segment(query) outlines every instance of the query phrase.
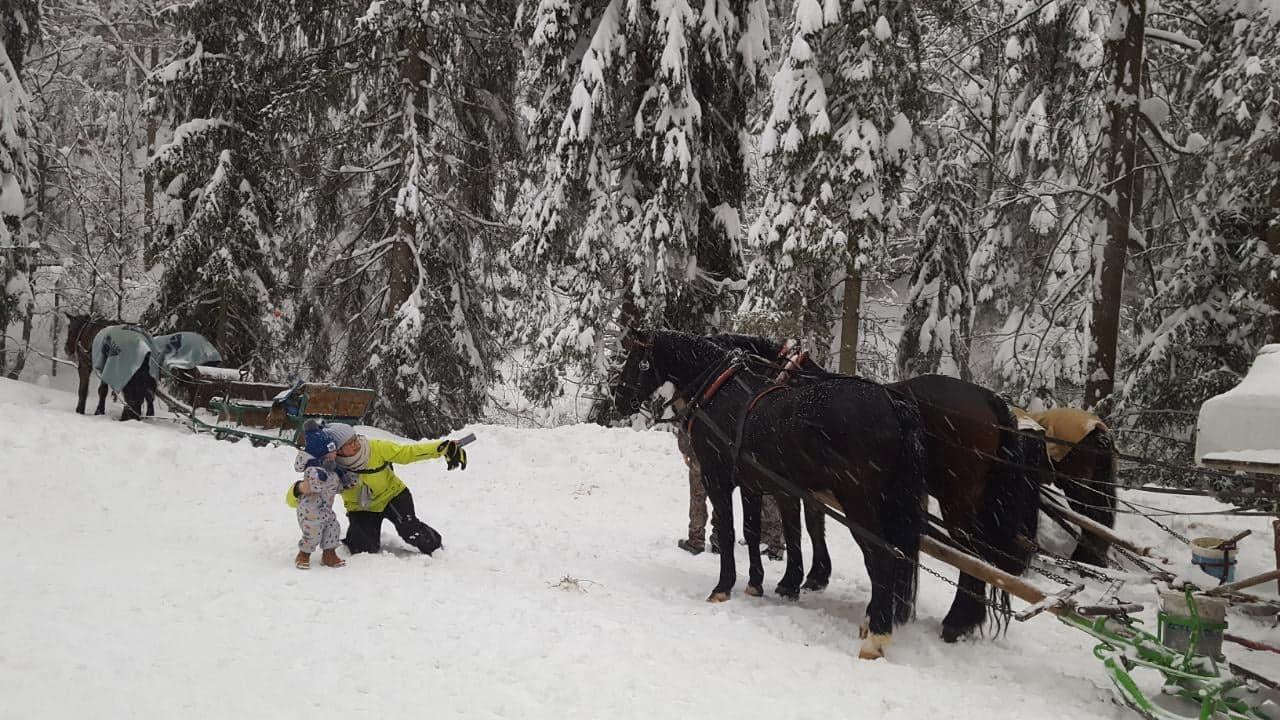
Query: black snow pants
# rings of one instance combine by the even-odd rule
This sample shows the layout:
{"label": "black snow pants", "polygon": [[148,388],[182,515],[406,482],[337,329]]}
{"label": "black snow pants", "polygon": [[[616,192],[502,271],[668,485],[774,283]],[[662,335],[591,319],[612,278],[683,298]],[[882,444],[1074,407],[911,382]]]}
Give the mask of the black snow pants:
{"label": "black snow pants", "polygon": [[400,537],[408,544],[429,555],[442,546],[442,538],[438,532],[420,520],[415,513],[411,492],[406,488],[393,498],[382,512],[364,511],[354,511],[347,514],[349,523],[347,537],[342,540],[352,554],[364,552],[378,553],[381,546],[381,526],[384,519],[390,520]]}

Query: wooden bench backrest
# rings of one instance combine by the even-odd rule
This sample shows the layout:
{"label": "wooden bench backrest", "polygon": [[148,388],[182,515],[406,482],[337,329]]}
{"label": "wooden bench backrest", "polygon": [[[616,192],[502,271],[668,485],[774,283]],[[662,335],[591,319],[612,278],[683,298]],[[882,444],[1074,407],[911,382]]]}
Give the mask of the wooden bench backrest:
{"label": "wooden bench backrest", "polygon": [[351,388],[314,384],[305,384],[300,391],[306,395],[306,403],[303,409],[303,414],[310,417],[330,417],[359,418],[365,415],[374,395],[372,390],[357,388]]}

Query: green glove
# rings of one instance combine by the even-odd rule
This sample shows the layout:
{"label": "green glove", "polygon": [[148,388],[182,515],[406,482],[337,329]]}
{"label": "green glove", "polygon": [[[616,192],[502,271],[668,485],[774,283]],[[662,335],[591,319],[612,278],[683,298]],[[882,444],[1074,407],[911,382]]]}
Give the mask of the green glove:
{"label": "green glove", "polygon": [[437,449],[443,456],[446,460],[448,470],[459,469],[466,470],[467,458],[465,450],[455,441],[451,440],[446,440],[441,443]]}

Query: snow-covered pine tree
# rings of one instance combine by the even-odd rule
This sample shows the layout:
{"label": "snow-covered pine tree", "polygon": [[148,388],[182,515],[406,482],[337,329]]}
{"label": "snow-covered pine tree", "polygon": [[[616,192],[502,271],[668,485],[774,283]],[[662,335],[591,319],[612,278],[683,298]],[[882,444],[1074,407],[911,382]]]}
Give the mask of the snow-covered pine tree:
{"label": "snow-covered pine tree", "polygon": [[[913,265],[897,359],[898,376],[903,379],[923,374],[945,371],[966,381],[970,380],[969,353],[972,306],[967,273],[970,255],[971,216],[976,198],[976,189],[965,165],[960,162],[945,162],[936,168],[921,168],[925,184],[919,193],[924,205],[917,220],[917,232],[922,236]],[[944,367],[944,360],[949,360],[951,365]]]}
{"label": "snow-covered pine tree", "polygon": [[330,307],[347,315],[344,377],[359,378],[379,391],[375,410],[384,426],[415,437],[438,436],[480,417],[500,351],[493,292],[495,265],[501,261],[507,228],[500,188],[515,151],[518,132],[511,101],[517,54],[513,45],[514,2],[492,2],[480,7],[469,2],[370,2],[360,22],[357,39],[369,68],[365,85],[352,86],[354,114],[365,130],[357,146],[364,156],[352,172],[364,176],[361,195],[368,200],[361,226],[351,229],[330,270],[330,279],[357,284],[349,299],[360,303]]}
{"label": "snow-covered pine tree", "polygon": [[[760,147],[768,156],[767,184],[771,189],[748,237],[753,257],[748,270],[748,294],[742,312],[798,318],[809,343],[820,351],[831,346],[834,327],[846,303],[832,290],[883,258],[887,237],[900,223],[899,193],[915,145],[913,119],[920,105],[916,60],[918,24],[910,3],[858,1],[850,4],[797,0],[788,28],[789,48],[773,80],[772,104]],[[860,291],[849,294],[856,302]]]}
{"label": "snow-covered pine tree", "polygon": [[[1196,412],[1203,401],[1238,384],[1261,344],[1280,341],[1280,236],[1280,129],[1280,19],[1258,3],[1245,0],[1217,4],[1207,16],[1192,47],[1203,45],[1193,71],[1184,78],[1182,93],[1190,103],[1191,132],[1183,148],[1198,155],[1177,178],[1186,185],[1189,233],[1170,256],[1156,292],[1142,304],[1139,320],[1146,329],[1133,356],[1127,362],[1115,414],[1139,432],[1142,454],[1177,461],[1190,461]],[[1208,478],[1192,474],[1178,478],[1144,469],[1135,470],[1135,482],[1175,482],[1208,485]]]}
{"label": "snow-covered pine tree", "polygon": [[1025,397],[1039,386],[1062,390],[1069,396],[1084,383],[1084,349],[1089,317],[1090,247],[1097,232],[1099,170],[1095,161],[1103,138],[1104,45],[1112,4],[1098,0],[1075,0],[1064,3],[980,3],[974,6],[981,34],[977,43],[958,55],[949,82],[952,113],[967,126],[963,131],[973,165],[984,185],[976,201],[984,210],[976,220],[976,242],[970,262],[970,285],[974,290],[974,335],[995,338],[995,342],[974,343],[974,373],[980,380]]}
{"label": "snow-covered pine tree", "polygon": [[22,227],[27,201],[31,191],[31,162],[30,145],[33,133],[28,113],[26,92],[23,86],[23,64],[28,48],[35,40],[39,30],[40,8],[39,0],[13,0],[0,10],[0,374],[16,375],[25,353],[15,357],[15,367],[10,367],[6,350],[10,324],[17,321],[25,326],[24,335],[29,335],[33,303],[30,276],[38,247],[28,241]]}
{"label": "snow-covered pine tree", "polygon": [[764,0],[663,1],[611,0],[572,4],[557,0],[527,0],[521,4],[521,26],[528,48],[529,103],[537,112],[529,140],[535,172],[521,236],[512,259],[525,274],[519,327],[532,350],[525,389],[529,397],[546,402],[561,391],[566,378],[593,388],[603,379],[612,347],[605,341],[622,326],[650,325],[703,333],[718,325],[727,304],[723,289],[737,275],[741,206],[745,189],[745,136],[747,106],[767,54],[768,24]]}
{"label": "snow-covered pine tree", "polygon": [[170,202],[156,244],[162,269],[158,293],[141,321],[155,332],[190,330],[208,337],[219,349],[228,364],[246,366],[261,374],[270,367],[278,344],[271,329],[277,237],[272,183],[279,164],[271,148],[278,129],[278,119],[266,111],[272,99],[272,78],[281,68],[272,62],[271,50],[280,40],[259,34],[257,3],[247,0],[223,2],[199,0],[172,10],[171,22],[182,38],[178,51],[152,77],[154,111],[175,128],[169,142],[158,149],[149,166]]}

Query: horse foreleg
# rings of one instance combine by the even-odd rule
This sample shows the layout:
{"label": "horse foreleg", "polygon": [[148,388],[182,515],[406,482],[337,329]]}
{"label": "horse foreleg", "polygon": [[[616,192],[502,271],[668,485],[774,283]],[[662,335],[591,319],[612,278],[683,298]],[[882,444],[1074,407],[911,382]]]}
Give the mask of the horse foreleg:
{"label": "horse foreleg", "polygon": [[748,583],[745,591],[747,595],[755,597],[763,596],[763,566],[760,549],[761,512],[762,496],[755,492],[748,490],[744,487],[739,490],[743,508],[743,532],[748,551],[749,563]]}
{"label": "horse foreleg", "polygon": [[100,383],[98,390],[98,403],[94,415],[104,415],[106,400],[109,388],[105,381]]}
{"label": "horse foreleg", "polygon": [[806,500],[804,504],[804,519],[813,550],[813,557],[808,575],[802,589],[816,591],[821,591],[829,584],[832,568],[832,564],[825,538],[825,513],[813,502]]}
{"label": "horse foreleg", "polygon": [[88,366],[82,362],[78,367],[79,384],[78,387],[78,401],[76,407],[76,412],[84,415],[90,382],[90,370]]}
{"label": "horse foreleg", "polygon": [[723,602],[730,599],[732,589],[736,582],[736,571],[734,555],[734,515],[732,505],[732,487],[727,483],[708,474],[704,469],[703,477],[708,497],[712,504],[713,511],[712,520],[713,532],[720,551],[719,555],[721,567],[719,581],[708,598],[709,602]]}
{"label": "horse foreleg", "polygon": [[777,495],[773,497],[777,503],[783,527],[783,537],[786,549],[786,571],[774,591],[780,596],[792,599],[799,598],[800,584],[803,577],[803,555],[801,547],[801,527],[800,500],[792,496],[784,495]]}

